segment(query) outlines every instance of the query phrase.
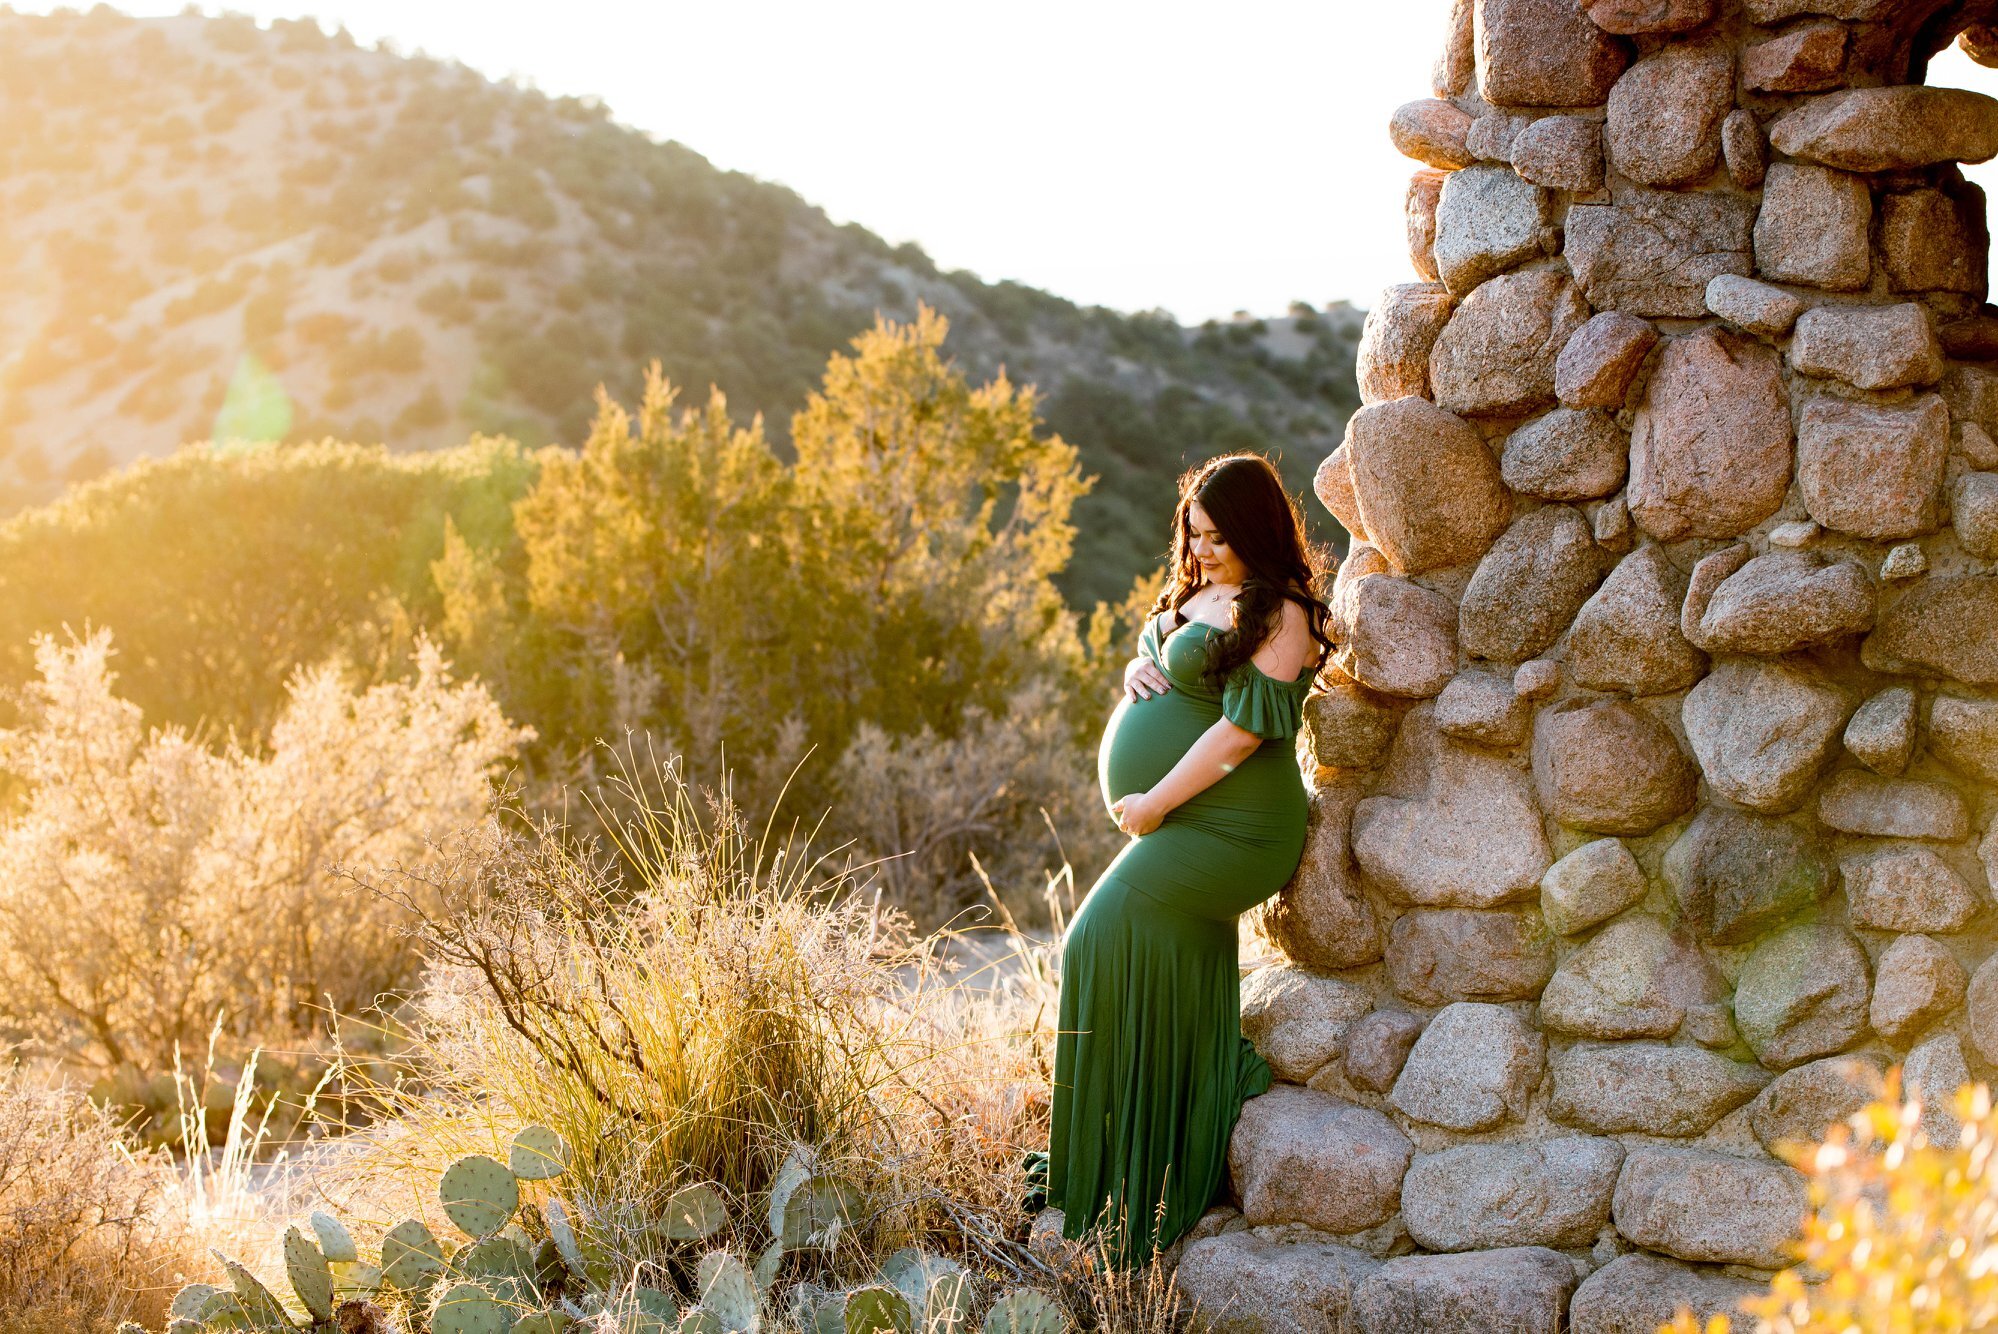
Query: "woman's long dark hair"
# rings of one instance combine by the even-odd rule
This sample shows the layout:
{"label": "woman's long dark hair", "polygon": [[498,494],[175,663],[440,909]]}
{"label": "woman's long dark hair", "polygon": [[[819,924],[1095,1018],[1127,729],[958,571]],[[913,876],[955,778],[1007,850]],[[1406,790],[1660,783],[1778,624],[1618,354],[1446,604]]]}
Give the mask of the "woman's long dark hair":
{"label": "woman's long dark hair", "polygon": [[1231,604],[1231,625],[1212,639],[1204,676],[1209,685],[1218,685],[1259,649],[1280,626],[1283,602],[1294,601],[1304,607],[1311,636],[1323,649],[1319,665],[1324,667],[1334,646],[1325,629],[1330,610],[1317,594],[1331,563],[1326,552],[1307,541],[1300,508],[1267,458],[1251,451],[1218,456],[1180,475],[1178,500],[1172,520],[1171,566],[1166,586],[1152,606],[1151,616],[1171,608],[1176,611],[1201,584],[1201,572],[1193,552],[1189,508],[1197,501],[1246,570],[1238,598]]}

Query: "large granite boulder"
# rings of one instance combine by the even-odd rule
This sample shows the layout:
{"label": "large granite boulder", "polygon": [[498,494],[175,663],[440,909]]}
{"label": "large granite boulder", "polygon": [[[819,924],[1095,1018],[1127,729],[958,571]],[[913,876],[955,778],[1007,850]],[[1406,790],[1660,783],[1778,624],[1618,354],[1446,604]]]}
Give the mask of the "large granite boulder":
{"label": "large granite boulder", "polygon": [[1570,1334],[1657,1334],[1659,1327],[1671,1324],[1680,1308],[1690,1310],[1703,1329],[1714,1315],[1728,1315],[1739,1327],[1746,1328],[1749,1322],[1740,1309],[1741,1301],[1764,1294],[1766,1285],[1639,1252],[1623,1255],[1590,1274],[1575,1291],[1569,1308]]}
{"label": "large granite boulder", "polygon": [[1862,1056],[1833,1056],[1793,1068],[1770,1082],[1750,1105],[1750,1124],[1758,1140],[1774,1154],[1785,1144],[1822,1142],[1827,1130],[1884,1094],[1881,1066],[1876,1059]]}
{"label": "large granite boulder", "polygon": [[1752,237],[1757,211],[1751,198],[1711,191],[1690,192],[1617,187],[1610,203],[1572,204],[1567,213],[1564,255],[1591,306],[1638,316],[1697,318],[1705,314],[1705,293],[1709,281],[1720,274],[1752,274],[1756,264]]}
{"label": "large granite boulder", "polygon": [[1533,770],[1542,809],[1567,827],[1603,834],[1638,835],[1649,833],[1693,807],[1700,776],[1668,728],[1643,709],[1627,701],[1575,699],[1541,710],[1534,727]]}
{"label": "large granite boulder", "polygon": [[1919,1035],[1933,1023],[1964,1004],[1968,979],[1961,965],[1946,946],[1924,935],[1902,935],[1891,942],[1878,958],[1869,1013],[1870,1025],[1878,1035],[1900,1046]]}
{"label": "large granite boulder", "polygon": [[1769,127],[1770,141],[1778,151],[1799,159],[1855,172],[1897,171],[1945,162],[1983,162],[1998,154],[1998,99],[1968,90],[1906,85],[1845,90],[1810,99],[1776,119]]}
{"label": "large granite boulder", "polygon": [[1524,1116],[1528,1098],[1539,1081],[1545,1062],[1545,1040],[1514,1012],[1496,1004],[1461,1002],[1445,1006],[1428,1024],[1411,1051],[1387,1101],[1410,1119],[1459,1131],[1489,1130],[1509,1118]]}
{"label": "large granite boulder", "polygon": [[1775,352],[1763,344],[1711,329],[1669,342],[1663,350],[1633,427],[1628,497],[1632,519],[1662,542],[1692,537],[1732,537],[1767,519],[1781,504],[1790,482],[1792,454],[1791,418]]}
{"label": "large granite boulder", "polygon": [[1798,485],[1811,518],[1828,528],[1873,540],[1896,540],[1932,532],[1940,526],[1945,464],[1950,442],[1949,413],[1939,396],[1925,395],[1900,405],[1867,404],[1828,398],[1811,399],[1799,417],[1797,432]]}
{"label": "large granite boulder", "polygon": [[1387,1260],[1360,1282],[1353,1304],[1360,1329],[1375,1334],[1422,1331],[1426,1334],[1481,1334],[1498,1328],[1517,1334],[1560,1334],[1576,1277],[1574,1266],[1556,1251],[1539,1247],[1521,1247],[1458,1254],[1409,1255]]}
{"label": "large granite boulder", "polygon": [[1436,907],[1487,908],[1531,899],[1551,857],[1527,778],[1502,758],[1442,736],[1435,724],[1435,706],[1421,705],[1408,713],[1394,744],[1377,793],[1358,803],[1352,826],[1353,853],[1368,880],[1394,902]]}
{"label": "large granite boulder", "polygon": [[1402,1215],[1412,1239],[1431,1251],[1459,1251],[1514,1246],[1587,1247],[1608,1223],[1611,1197],[1625,1152],[1616,1140],[1586,1136],[1567,1136],[1533,1143],[1467,1144],[1416,1157],[1403,1183]]}
{"label": "large granite boulder", "polygon": [[1671,563],[1659,546],[1646,544],[1622,560],[1576,615],[1567,646],[1567,664],[1577,684],[1587,689],[1653,696],[1688,688],[1707,670],[1707,656],[1689,643],[1681,632],[1681,608],[1687,595],[1688,581]]}
{"label": "large granite boulder", "polygon": [[1700,649],[1717,654],[1782,655],[1872,629],[1876,613],[1875,584],[1862,566],[1852,560],[1835,560],[1817,552],[1774,550],[1747,560],[1699,602],[1687,601],[1682,626],[1686,638]]}
{"label": "large granite boulder", "polygon": [[1808,1206],[1806,1178],[1783,1164],[1688,1148],[1640,1145],[1630,1147],[1613,1197],[1612,1214],[1617,1229],[1636,1244],[1685,1260],[1746,1265],[1762,1269],[1778,1269],[1791,1262],[1785,1245],[1797,1237]]}
{"label": "large granite boulder", "polygon": [[1430,378],[1438,407],[1471,416],[1518,416],[1555,403],[1554,369],[1561,349],[1591,312],[1567,274],[1555,268],[1534,268],[1502,274],[1479,285],[1463,298],[1431,349]]}
{"label": "large granite boulder", "polygon": [[1474,9],[1474,38],[1477,82],[1484,98],[1494,106],[1600,106],[1631,57],[1627,44],[1599,29],[1572,0],[1479,0]]}
{"label": "large granite boulder", "polygon": [[1382,958],[1384,938],[1373,908],[1360,885],[1350,848],[1351,814],[1360,797],[1360,784],[1354,779],[1321,784],[1312,797],[1305,847],[1296,873],[1266,911],[1265,927],[1288,958],[1304,966],[1333,970],[1363,966]]}
{"label": "large granite boulder", "polygon": [[1190,1307],[1193,1328],[1213,1334],[1285,1334],[1289,1331],[1350,1327],[1352,1298],[1360,1284],[1381,1262],[1357,1249],[1314,1238],[1279,1240],[1238,1229],[1188,1244],[1177,1270],[1177,1282]]}
{"label": "large granite boulder", "polygon": [[1477,560],[1509,523],[1513,509],[1495,458],[1478,434],[1464,420],[1421,398],[1405,397],[1363,408],[1349,419],[1345,439],[1355,496],[1369,542],[1385,556],[1397,573],[1413,573]]}
{"label": "large granite boulder", "polygon": [[1388,981],[1396,993],[1415,1005],[1432,1006],[1457,1001],[1494,1001],[1527,1000],[1537,996],[1554,969],[1550,937],[1535,911],[1448,909],[1413,909],[1396,918],[1390,930],[1386,955]]}
{"label": "large granite boulder", "polygon": [[1729,945],[1747,943],[1790,918],[1816,906],[1830,896],[1838,884],[1837,865],[1809,825],[1711,805],[1704,809],[1669,848],[1660,868],[1685,923],[1707,941]]}
{"label": "large granite boulder", "polygon": [[1241,981],[1241,1029],[1271,1066],[1278,1078],[1302,1084],[1322,1067],[1340,1058],[1351,1024],[1373,1008],[1373,995],[1366,987],[1283,962],[1257,969]]}
{"label": "large granite boulder", "polygon": [[1553,643],[1603,578],[1603,562],[1587,521],[1573,507],[1549,504],[1517,518],[1481,560],[1459,603],[1459,646],[1472,657],[1516,663],[1535,656]]}
{"label": "large granite boulder", "polygon": [[1736,982],[1733,1014],[1742,1035],[1763,1065],[1780,1071],[1848,1049],[1866,1033],[1870,994],[1869,959],[1863,946],[1843,926],[1826,920],[1788,926],[1761,941],[1741,966]]}
{"label": "large granite boulder", "polygon": [[1229,1145],[1229,1167],[1248,1224],[1301,1223],[1326,1233],[1356,1233],[1385,1221],[1399,1208],[1401,1181],[1412,1156],[1412,1146],[1399,1129],[1382,1113],[1343,1102],[1330,1094],[1280,1083],[1244,1103]]}
{"label": "large granite boulder", "polygon": [[1609,165],[1626,178],[1653,186],[1689,185],[1711,174],[1720,159],[1720,124],[1734,103],[1734,60],[1726,48],[1715,45],[1671,44],[1639,60],[1621,76],[1608,97],[1604,136]]}
{"label": "large granite boulder", "polygon": [[1363,404],[1375,404],[1409,396],[1426,397],[1429,392],[1428,361],[1435,338],[1447,321],[1455,301],[1440,283],[1408,283],[1388,287],[1365,319],[1356,358],[1356,376]]}
{"label": "large granite boulder", "polygon": [[1451,294],[1460,297],[1484,281],[1539,256],[1551,239],[1547,191],[1526,181],[1504,166],[1481,165],[1454,172],[1444,183],[1438,205],[1433,253],[1441,280]]}
{"label": "large granite boulder", "polygon": [[1769,814],[1797,809],[1836,750],[1852,704],[1843,688],[1808,668],[1785,661],[1730,659],[1720,663],[1687,694],[1682,714],[1686,735],[1708,783],[1723,797],[1742,806]]}
{"label": "large granite boulder", "polygon": [[1998,636],[1989,631],[1998,621],[1998,576],[1972,576],[1922,578],[1885,609],[1875,630],[1865,639],[1861,653],[1866,666],[1874,670],[1944,676],[1971,685],[1998,685]]}
{"label": "large granite boulder", "polygon": [[1563,959],[1543,991],[1539,1014],[1541,1026],[1550,1032],[1600,1039],[1667,1038],[1677,1032],[1689,1008],[1717,1003],[1725,994],[1725,984],[1695,944],[1676,936],[1662,921],[1639,912],[1612,921],[1580,948]]}
{"label": "large granite boulder", "polygon": [[1700,1047],[1634,1040],[1630,1042],[1583,1042],[1553,1054],[1549,1061],[1554,1089],[1549,1114],[1555,1121],[1601,1134],[1635,1133],[1679,1137],[1699,1135],[1711,1127],[1721,1116],[1751,1100],[1770,1078],[1762,1070]]}

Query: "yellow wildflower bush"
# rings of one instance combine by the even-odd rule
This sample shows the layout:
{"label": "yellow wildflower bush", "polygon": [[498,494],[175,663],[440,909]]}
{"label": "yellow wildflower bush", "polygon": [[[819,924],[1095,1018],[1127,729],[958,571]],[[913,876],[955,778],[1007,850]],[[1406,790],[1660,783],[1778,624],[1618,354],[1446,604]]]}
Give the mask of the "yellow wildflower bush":
{"label": "yellow wildflower bush", "polygon": [[[1956,1091],[1952,1107],[1962,1130],[1956,1143],[1930,1143],[1920,1122],[1921,1099],[1901,1100],[1899,1068],[1890,1071],[1882,1097],[1831,1128],[1822,1144],[1801,1146],[1784,1156],[1810,1177],[1811,1208],[1794,1251],[1801,1265],[1777,1273],[1767,1294],[1743,1302],[1739,1319],[1713,1315],[1704,1325],[1684,1309],[1659,1334],[1730,1334],[1731,1329],[1760,1334],[1961,1334],[1998,1329],[1998,1188],[1991,1173],[1998,1121],[1987,1084],[1968,1084]],[[1822,1282],[1805,1283],[1806,1269],[1824,1277]]]}

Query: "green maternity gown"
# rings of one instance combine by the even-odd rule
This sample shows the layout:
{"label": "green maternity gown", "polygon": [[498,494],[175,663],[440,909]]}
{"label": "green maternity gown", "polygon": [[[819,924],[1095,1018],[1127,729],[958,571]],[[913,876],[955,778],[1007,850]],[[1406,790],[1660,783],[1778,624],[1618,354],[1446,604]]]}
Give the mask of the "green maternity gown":
{"label": "green maternity gown", "polygon": [[1172,688],[1144,699],[1120,698],[1098,749],[1099,777],[1105,805],[1158,784],[1216,719],[1225,717],[1265,739],[1258,750],[1208,788],[1166,814],[1158,828],[1127,843],[1095,883],[1068,930],[1064,946],[1046,1186],[1047,1204],[1065,1211],[1064,1230],[1071,1239],[1100,1226],[1114,1264],[1140,1265],[1198,1221],[1222,1182],[1230,1136],[1244,1100],[1269,1088],[1272,1070],[1241,1035],[1237,917],[1284,886],[1299,863],[1306,833],[1307,799],[1293,746],[1315,667],[1282,682],[1245,661],[1216,692],[1199,675],[1216,627],[1167,610],[1147,622],[1138,650],[1160,666]]}

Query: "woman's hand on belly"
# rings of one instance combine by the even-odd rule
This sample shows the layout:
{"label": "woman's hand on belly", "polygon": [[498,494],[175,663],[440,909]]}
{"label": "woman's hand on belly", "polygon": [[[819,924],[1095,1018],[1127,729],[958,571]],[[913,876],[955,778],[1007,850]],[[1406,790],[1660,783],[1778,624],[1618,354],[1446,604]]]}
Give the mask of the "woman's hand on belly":
{"label": "woman's hand on belly", "polygon": [[1124,680],[1124,696],[1131,699],[1144,699],[1171,689],[1170,683],[1158,665],[1148,658],[1141,656],[1133,659],[1127,667]]}
{"label": "woman's hand on belly", "polygon": [[1112,803],[1111,810],[1118,815],[1118,828],[1134,837],[1150,833],[1158,827],[1165,814],[1165,805],[1148,792],[1125,795]]}

